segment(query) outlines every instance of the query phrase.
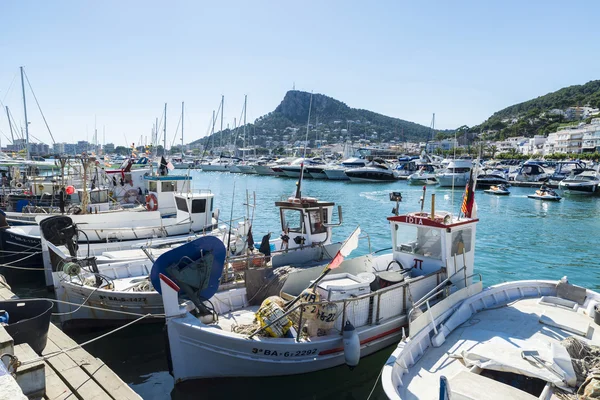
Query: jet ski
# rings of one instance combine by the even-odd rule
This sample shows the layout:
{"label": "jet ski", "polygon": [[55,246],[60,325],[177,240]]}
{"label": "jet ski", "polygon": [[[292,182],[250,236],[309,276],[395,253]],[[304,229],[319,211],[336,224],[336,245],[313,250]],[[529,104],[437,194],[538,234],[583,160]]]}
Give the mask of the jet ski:
{"label": "jet ski", "polygon": [[553,190],[544,186],[543,186],[538,190],[536,190],[535,194],[529,195],[528,194],[528,198],[536,199],[540,200],[549,201],[560,201],[561,197]]}
{"label": "jet ski", "polygon": [[492,186],[488,189],[484,190],[485,193],[496,195],[510,195],[510,191],[509,191],[507,186],[503,184],[496,186]]}

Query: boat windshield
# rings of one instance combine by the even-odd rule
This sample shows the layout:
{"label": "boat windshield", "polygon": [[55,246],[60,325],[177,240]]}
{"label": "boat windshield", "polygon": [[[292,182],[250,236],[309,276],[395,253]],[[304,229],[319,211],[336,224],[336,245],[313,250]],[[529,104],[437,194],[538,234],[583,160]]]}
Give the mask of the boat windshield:
{"label": "boat windshield", "polygon": [[440,230],[436,228],[409,226],[403,226],[395,225],[395,240],[394,245],[395,251],[412,254],[415,254],[430,258],[441,259],[442,255],[442,251]]}
{"label": "boat windshield", "polygon": [[282,209],[281,214],[282,230],[290,232],[298,232],[303,233],[302,226],[302,211],[295,209]]}
{"label": "boat windshield", "polygon": [[470,171],[471,169],[467,167],[459,167],[455,168],[447,168],[446,172],[451,173],[466,173]]}

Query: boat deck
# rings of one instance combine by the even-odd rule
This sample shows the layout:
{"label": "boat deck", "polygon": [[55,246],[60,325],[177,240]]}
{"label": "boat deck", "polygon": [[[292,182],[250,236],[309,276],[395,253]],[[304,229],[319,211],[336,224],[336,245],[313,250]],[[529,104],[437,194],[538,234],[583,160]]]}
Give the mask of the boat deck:
{"label": "boat deck", "polygon": [[[515,388],[479,375],[477,371],[470,372],[471,367],[466,366],[461,356],[467,352],[485,357],[491,355],[513,366],[519,366],[524,363],[531,365],[528,361],[521,358],[521,350],[538,350],[541,360],[551,360],[551,345],[571,336],[581,339],[587,339],[596,344],[600,344],[600,331],[589,316],[585,315],[581,309],[577,311],[560,306],[541,304],[538,298],[520,300],[508,305],[479,312],[453,331],[446,339],[443,345],[437,348],[430,346],[415,364],[408,369],[408,373],[402,376],[403,385],[399,387],[399,395],[403,400],[414,399],[439,399],[440,376],[447,377],[451,391],[469,385],[471,391],[478,391],[478,380],[486,380],[489,389],[477,393],[475,398],[483,400],[507,398],[534,399],[538,398]],[[545,369],[542,373],[552,374]]]}
{"label": "boat deck", "polygon": [[259,306],[250,306],[243,309],[229,312],[224,314],[219,315],[219,321],[218,325],[225,331],[233,332],[232,328],[237,325],[248,325],[252,324],[255,319],[255,312],[259,310]]}
{"label": "boat deck", "polygon": [[[142,399],[101,360],[93,356],[82,348],[77,348],[43,361],[45,380],[45,393],[43,399],[49,400],[68,399],[96,400],[135,399]],[[48,334],[47,344],[42,355],[47,355],[74,347],[78,344],[51,322]],[[15,354],[22,362],[35,357],[30,347],[28,352],[15,345]],[[6,300],[19,298],[7,288],[0,285],[0,300]]]}

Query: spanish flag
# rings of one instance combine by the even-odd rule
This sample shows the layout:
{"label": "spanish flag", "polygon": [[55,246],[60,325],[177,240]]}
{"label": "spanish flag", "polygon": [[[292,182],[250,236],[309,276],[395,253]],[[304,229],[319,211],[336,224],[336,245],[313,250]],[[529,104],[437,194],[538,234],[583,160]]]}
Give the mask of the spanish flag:
{"label": "spanish flag", "polygon": [[461,208],[461,212],[463,213],[466,218],[471,218],[474,202],[474,188],[473,173],[473,169],[471,169],[470,174],[469,180],[466,186],[462,204]]}

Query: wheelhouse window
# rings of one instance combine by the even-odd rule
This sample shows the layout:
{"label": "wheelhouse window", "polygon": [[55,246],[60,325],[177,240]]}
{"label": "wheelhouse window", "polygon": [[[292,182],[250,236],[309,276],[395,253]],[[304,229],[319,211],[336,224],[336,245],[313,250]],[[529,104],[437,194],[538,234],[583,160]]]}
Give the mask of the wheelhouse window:
{"label": "wheelhouse window", "polygon": [[327,209],[322,209],[320,210],[312,210],[308,211],[309,218],[311,230],[311,234],[317,234],[324,233],[328,230],[325,225],[328,221],[327,220]]}
{"label": "wheelhouse window", "polygon": [[149,181],[148,184],[148,190],[151,192],[157,192],[157,182],[153,181]]}
{"label": "wheelhouse window", "polygon": [[466,228],[468,229],[457,230],[452,233],[452,237],[451,256],[458,255],[463,255],[463,249],[465,253],[472,251],[471,250],[472,244],[472,228]]}
{"label": "wheelhouse window", "polygon": [[206,210],[206,199],[196,199],[192,201],[192,214],[200,213],[204,213]]}
{"label": "wheelhouse window", "polygon": [[175,192],[177,189],[177,182],[171,181],[164,181],[166,182],[161,182],[161,191],[164,192]]}
{"label": "wheelhouse window", "polygon": [[439,229],[424,227],[398,225],[394,225],[395,232],[394,239],[394,246],[395,250],[400,252],[419,255],[430,258],[441,259],[442,255],[441,237]]}
{"label": "wheelhouse window", "polygon": [[176,205],[177,209],[184,212],[188,212],[188,207],[186,199],[179,197],[175,197]]}
{"label": "wheelhouse window", "polygon": [[303,233],[302,224],[302,211],[294,209],[282,209],[281,213],[282,231],[296,232]]}

